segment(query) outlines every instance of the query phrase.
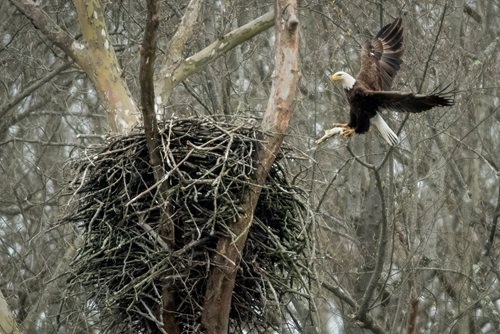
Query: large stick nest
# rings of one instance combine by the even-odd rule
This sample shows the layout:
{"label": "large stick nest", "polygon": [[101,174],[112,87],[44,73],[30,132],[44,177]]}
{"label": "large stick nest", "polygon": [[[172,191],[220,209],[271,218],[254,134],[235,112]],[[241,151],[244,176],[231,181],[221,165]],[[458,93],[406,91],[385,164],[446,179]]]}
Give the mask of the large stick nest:
{"label": "large stick nest", "polygon": [[[103,332],[162,333],[161,307],[163,290],[175,291],[177,319],[183,333],[199,333],[206,284],[217,241],[222,236],[238,237],[231,234],[231,225],[242,215],[241,202],[257,163],[252,159],[262,137],[261,133],[249,124],[234,125],[207,120],[184,119],[163,124],[161,152],[167,177],[167,187],[161,187],[155,181],[149,158],[144,132],[140,129],[131,134],[111,138],[105,146],[94,150],[72,164],[73,179],[69,186],[73,195],[65,222],[77,223],[83,236],[83,241],[73,262],[70,282],[73,289],[82,287],[91,308],[99,313]],[[283,164],[290,150],[282,150],[273,166],[259,200],[237,277],[233,296],[230,322],[231,332],[262,332],[270,328],[277,328],[287,318],[286,305],[296,291],[298,297],[307,289],[308,277],[306,258],[308,253],[309,231],[306,221],[306,208],[302,192],[289,184]],[[165,226],[160,223],[161,211],[166,209],[175,225],[175,245],[172,250],[164,239]],[[160,188],[168,190],[161,195]]]}

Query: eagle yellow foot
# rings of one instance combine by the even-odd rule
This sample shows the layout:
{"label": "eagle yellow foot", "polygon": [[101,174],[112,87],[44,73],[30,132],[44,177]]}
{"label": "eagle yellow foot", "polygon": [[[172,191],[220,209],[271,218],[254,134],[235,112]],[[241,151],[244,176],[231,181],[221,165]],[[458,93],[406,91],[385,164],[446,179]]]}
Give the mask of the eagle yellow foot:
{"label": "eagle yellow foot", "polygon": [[348,123],[335,123],[334,122],[333,127],[348,128]]}
{"label": "eagle yellow foot", "polygon": [[344,136],[348,137],[352,136],[355,132],[355,130],[356,129],[352,128],[346,126],[343,130],[341,134]]}

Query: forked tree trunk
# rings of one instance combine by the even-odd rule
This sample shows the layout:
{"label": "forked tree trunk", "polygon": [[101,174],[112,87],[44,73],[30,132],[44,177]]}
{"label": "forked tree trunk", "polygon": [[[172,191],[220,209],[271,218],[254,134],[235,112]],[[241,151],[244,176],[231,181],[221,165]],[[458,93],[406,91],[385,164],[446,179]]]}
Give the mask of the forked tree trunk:
{"label": "forked tree trunk", "polygon": [[257,168],[252,184],[243,196],[244,215],[231,227],[234,238],[228,237],[219,240],[208,280],[204,304],[204,311],[202,317],[202,322],[207,334],[215,334],[228,333],[231,299],[241,256],[253,218],[254,211],[263,185],[286,133],[293,108],[298,78],[298,58],[299,38],[296,0],[275,0],[275,27],[276,35],[275,68],[273,76],[273,82],[269,99],[262,123],[262,130],[267,133],[263,143],[258,149],[255,156]]}
{"label": "forked tree trunk", "polygon": [[[218,245],[219,255],[215,260],[220,266],[214,266],[210,275],[203,317],[203,321],[210,324],[207,328],[209,333],[227,333],[231,297],[240,253],[243,248],[260,192],[259,184],[263,184],[280,146],[288,126],[298,78],[298,38],[297,1],[285,0],[276,0],[275,21],[277,41],[275,76],[269,102],[262,125],[263,130],[274,134],[267,137],[255,158],[260,163],[255,177],[255,184],[244,196],[246,210],[247,214],[233,226],[233,232],[238,236],[237,240],[225,239],[220,241]],[[106,111],[109,125],[112,131],[126,133],[138,122],[139,111],[124,79],[108,34],[101,0],[73,0],[83,37],[81,41],[76,40],[60,26],[33,0],[9,0],[53,43],[60,48],[77,64],[83,69],[92,81]],[[234,30],[220,38],[199,52],[183,60],[181,56],[185,43],[189,38],[201,4],[201,0],[191,0],[178,31],[170,43],[169,57],[165,64],[158,89],[160,96],[165,97],[161,103],[166,103],[175,87],[187,77],[202,70],[208,64],[233,48],[270,27],[274,13],[270,12]],[[153,94],[148,94],[142,102],[143,110],[148,110],[150,118],[146,122],[150,133],[156,127],[155,122]],[[167,331],[174,333],[175,319],[169,316],[168,310],[176,306],[166,307],[167,313],[164,317],[164,324]],[[148,77],[149,92],[153,92],[151,81],[152,73],[145,67],[141,83]],[[153,137],[150,147],[156,147]],[[153,161],[154,167],[159,165]],[[170,303],[164,300],[165,305]]]}

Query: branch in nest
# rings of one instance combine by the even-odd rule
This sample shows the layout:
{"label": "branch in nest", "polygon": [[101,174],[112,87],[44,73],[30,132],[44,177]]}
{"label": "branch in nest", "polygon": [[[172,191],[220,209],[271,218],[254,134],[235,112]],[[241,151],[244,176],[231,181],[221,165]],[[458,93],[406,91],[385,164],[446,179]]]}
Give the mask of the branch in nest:
{"label": "branch in nest", "polygon": [[[165,290],[173,297],[175,308],[175,320],[181,332],[195,333],[200,326],[203,307],[200,302],[204,297],[207,286],[208,269],[218,241],[221,237],[234,238],[231,226],[244,213],[241,196],[252,184],[251,175],[255,173],[256,168],[253,156],[257,146],[261,144],[264,135],[246,123],[235,125],[203,119],[184,119],[160,125],[162,165],[166,172],[164,182],[168,184],[168,192],[162,196],[160,184],[156,181],[150,161],[144,132],[138,132],[110,138],[108,143],[93,154],[74,162],[74,180],[69,184],[76,193],[64,221],[78,223],[82,231],[84,242],[71,266],[70,287],[84,286],[92,303],[96,305],[109,332],[159,332],[158,324],[165,324],[165,316],[158,311],[165,307]],[[236,280],[230,316],[230,332],[253,329],[277,328],[278,322],[288,318],[281,306],[294,293],[304,301],[310,274],[307,269],[308,240],[309,236],[305,201],[301,191],[290,185],[285,177],[287,173],[279,160],[286,158],[289,148],[279,151],[259,200]],[[176,232],[174,248],[167,247],[163,239],[161,213],[167,203],[172,208],[171,215]]]}

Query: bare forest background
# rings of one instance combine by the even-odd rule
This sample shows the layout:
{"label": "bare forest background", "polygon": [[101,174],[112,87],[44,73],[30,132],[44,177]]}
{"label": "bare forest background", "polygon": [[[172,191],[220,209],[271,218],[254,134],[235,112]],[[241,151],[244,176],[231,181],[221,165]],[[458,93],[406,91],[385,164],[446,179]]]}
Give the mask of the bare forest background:
{"label": "bare forest background", "polygon": [[[500,212],[499,176],[500,118],[499,106],[500,2],[487,0],[357,1],[302,0],[298,8],[300,26],[299,69],[300,78],[286,142],[294,146],[297,158],[290,166],[290,180],[308,193],[314,239],[310,270],[318,277],[308,292],[315,303],[306,305],[289,301],[294,318],[283,324],[284,333],[498,333],[500,329],[500,246],[497,223]],[[122,72],[87,74],[78,41],[88,36],[75,10],[83,1],[31,1],[11,0],[0,2],[0,286],[1,313],[11,314],[23,333],[99,333],[99,315],[90,304],[65,289],[64,275],[74,254],[77,227],[56,224],[68,197],[61,196],[65,186],[63,166],[69,159],[78,157],[90,146],[104,142],[106,134],[134,123],[127,111],[112,121],[106,111],[117,107],[99,88],[107,86],[100,74],[127,83],[119,94],[130,95],[129,101],[140,101],[139,62],[147,11],[145,1],[102,1],[103,23]],[[198,1],[198,8],[191,8],[197,1],[162,1],[160,7],[156,74],[165,73],[230,32],[264,15],[262,32],[227,51],[223,46],[211,51],[218,55],[180,78],[170,91],[162,85],[158,113],[160,118],[218,115],[261,118],[269,99],[274,65],[275,30],[272,26],[272,6],[268,1],[248,0]],[[360,45],[386,23],[403,14],[405,50],[402,67],[395,81],[393,89],[423,93],[450,84],[457,92],[455,106],[412,115],[385,112],[384,116],[403,142],[392,150],[375,131],[351,139],[335,138],[317,148],[314,142],[332,123],[347,120],[349,109],[342,90],[326,80],[327,69],[358,72]],[[31,6],[42,9],[51,22],[77,40],[72,44],[33,25]],[[189,23],[192,32],[180,49],[171,44],[188,8],[196,14]]]}

